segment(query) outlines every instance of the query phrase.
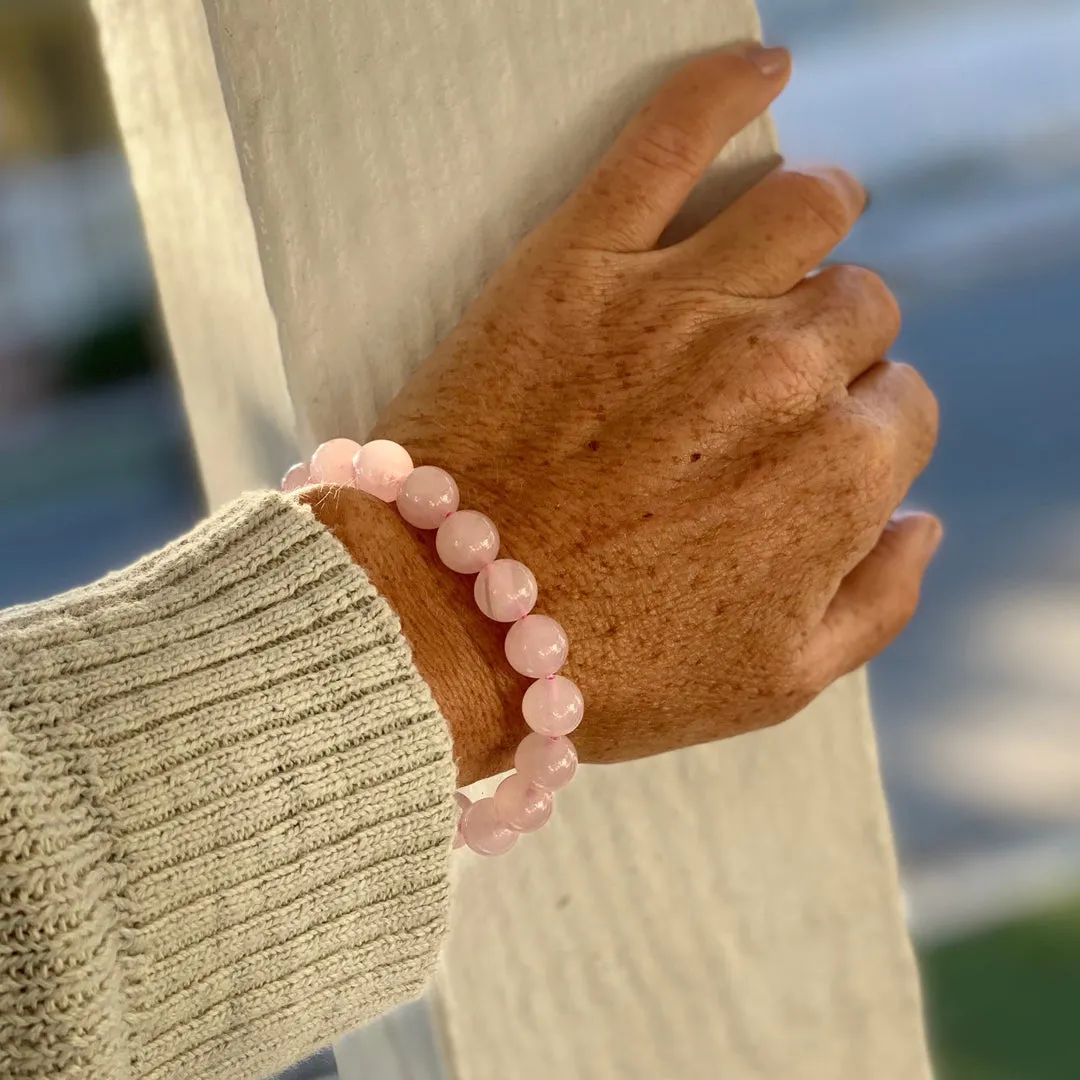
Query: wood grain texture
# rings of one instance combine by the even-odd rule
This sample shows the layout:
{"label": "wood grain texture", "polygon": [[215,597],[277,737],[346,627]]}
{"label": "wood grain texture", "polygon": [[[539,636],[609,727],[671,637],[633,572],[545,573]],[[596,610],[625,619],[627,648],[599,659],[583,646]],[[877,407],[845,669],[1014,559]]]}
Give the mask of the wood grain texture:
{"label": "wood grain texture", "polygon": [[[452,933],[434,1000],[445,1063],[457,1080],[707,1080],[918,1080],[928,1075],[915,970],[901,914],[896,868],[862,677],[857,675],[780,729],[631,766],[588,770],[564,796],[553,824],[502,861],[461,857]],[[264,284],[280,348],[275,387],[287,384],[304,448],[329,435],[364,436],[379,410],[445,333],[523,232],[557,205],[650,91],[687,56],[758,32],[750,0],[435,0],[407,0],[371,6],[344,0],[203,0],[228,120],[215,116],[213,139],[232,139],[247,213],[228,243],[253,228],[258,257],[245,263],[251,295],[241,317],[261,309],[255,277]],[[763,120],[730,146],[674,231],[704,220],[776,159],[772,128]],[[172,136],[131,122],[125,128],[149,232],[213,198],[226,173],[202,177],[200,193],[157,189],[151,161]],[[191,316],[200,295],[165,244],[153,251],[167,308]],[[264,376],[241,363],[222,373],[179,358],[205,393],[189,407],[206,410],[217,381],[250,383]],[[132,58],[133,42],[113,39],[107,57],[126,94],[151,75]],[[174,79],[171,102],[183,118],[185,72],[158,33],[153,80]],[[377,1031],[342,1044],[343,1075],[366,1075],[362,1054],[386,1033]],[[215,423],[195,424],[209,473],[218,455]],[[178,354],[197,346],[178,314],[169,324]],[[191,1],[146,0],[165,21]],[[128,9],[128,34],[137,21],[124,0],[96,0],[100,8]],[[235,478],[207,475],[213,491],[224,491]]]}

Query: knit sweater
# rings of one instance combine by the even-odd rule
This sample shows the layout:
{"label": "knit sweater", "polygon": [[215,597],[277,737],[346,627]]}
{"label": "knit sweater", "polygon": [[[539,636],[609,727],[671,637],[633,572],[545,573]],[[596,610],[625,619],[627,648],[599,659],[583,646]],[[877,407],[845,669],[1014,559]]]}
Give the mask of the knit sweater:
{"label": "knit sweater", "polygon": [[421,990],[432,971],[447,922],[455,776],[448,730],[414,665],[397,618],[347,552],[306,509],[275,493],[242,497],[173,545],[88,588],[0,614],[0,1078],[48,1077],[94,1080],[226,1080],[264,1076]]}

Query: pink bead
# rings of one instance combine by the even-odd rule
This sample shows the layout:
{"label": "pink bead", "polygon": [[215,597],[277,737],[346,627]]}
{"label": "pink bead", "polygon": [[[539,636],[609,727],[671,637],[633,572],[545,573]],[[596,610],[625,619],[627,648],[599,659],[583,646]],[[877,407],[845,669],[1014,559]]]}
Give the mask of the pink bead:
{"label": "pink bead", "polygon": [[542,827],[552,815],[554,800],[551,792],[535,785],[519,773],[513,773],[500,783],[493,797],[496,811],[500,820],[518,832],[533,832]]}
{"label": "pink bead", "polygon": [[577,752],[571,741],[564,736],[552,738],[533,732],[524,738],[518,748],[515,757],[515,767],[519,774],[535,785],[549,791],[556,791],[566,786],[574,776],[578,762]]}
{"label": "pink bead", "polygon": [[409,524],[422,529],[437,529],[447,517],[458,510],[460,498],[458,487],[452,476],[442,469],[432,466],[418,466],[403,481],[397,495],[397,504],[400,514]]}
{"label": "pink bead", "polygon": [[556,673],[564,665],[568,651],[568,640],[564,630],[558,622],[548,616],[540,614],[531,614],[514,624],[507,633],[505,644],[505,654],[512,667],[520,673],[532,678],[539,678]]}
{"label": "pink bead", "polygon": [[537,584],[534,574],[523,564],[511,559],[497,559],[482,569],[477,576],[474,587],[474,596],[479,609],[490,619],[501,622],[513,622],[524,617],[532,610],[537,598]]}
{"label": "pink bead", "polygon": [[472,851],[482,855],[498,855],[506,852],[514,845],[519,834],[499,819],[493,798],[484,798],[474,803],[464,816],[461,827],[461,831],[466,843]]}
{"label": "pink bead", "polygon": [[353,440],[342,438],[336,438],[323,443],[318,447],[312,456],[310,464],[310,478],[313,483],[329,483],[347,485],[353,484],[353,472],[352,459],[361,446]]}
{"label": "pink bead", "polygon": [[288,469],[281,481],[281,491],[290,492],[308,485],[310,481],[310,472],[308,463],[297,463]]}
{"label": "pink bead", "polygon": [[387,502],[395,501],[401,484],[413,470],[413,462],[405,448],[390,440],[378,439],[367,443],[357,449],[352,458],[353,482],[357,488]]}
{"label": "pink bead", "polygon": [[582,720],[584,704],[580,689],[568,678],[558,675],[553,677],[541,679],[531,685],[525,692],[522,703],[522,713],[527,724],[534,731],[547,736],[565,735],[575,730]]}
{"label": "pink bead", "polygon": [[461,831],[461,827],[465,812],[471,807],[472,801],[461,792],[455,792],[455,800],[459,809],[458,819],[453,844],[453,848],[458,848],[464,845],[465,841]]}
{"label": "pink bead", "polygon": [[492,521],[483,514],[469,510],[462,510],[454,513],[440,525],[436,537],[436,549],[441,560],[450,569],[460,573],[476,573],[496,558],[499,546],[499,533]]}

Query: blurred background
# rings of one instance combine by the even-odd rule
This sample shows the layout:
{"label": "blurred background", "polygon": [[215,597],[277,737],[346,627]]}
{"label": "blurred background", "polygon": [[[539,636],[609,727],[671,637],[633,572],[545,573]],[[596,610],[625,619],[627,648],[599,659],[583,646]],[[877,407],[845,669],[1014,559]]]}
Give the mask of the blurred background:
{"label": "blurred background", "polygon": [[[864,178],[874,203],[841,256],[877,268],[896,286],[907,318],[897,355],[920,365],[941,400],[943,427],[938,456],[912,500],[940,512],[948,532],[915,624],[871,672],[885,781],[896,826],[909,914],[921,961],[939,1080],[1076,1080],[1080,1075],[1080,1042],[1072,1035],[1080,1004],[1080,338],[1074,329],[1080,286],[1080,5],[1065,0],[759,0],[769,42],[792,46],[797,75],[775,114],[789,161],[839,161]],[[182,412],[155,310],[152,280],[87,12],[79,0],[0,0],[0,562],[0,606],[32,600],[93,579],[172,538],[196,519],[202,508]]]}

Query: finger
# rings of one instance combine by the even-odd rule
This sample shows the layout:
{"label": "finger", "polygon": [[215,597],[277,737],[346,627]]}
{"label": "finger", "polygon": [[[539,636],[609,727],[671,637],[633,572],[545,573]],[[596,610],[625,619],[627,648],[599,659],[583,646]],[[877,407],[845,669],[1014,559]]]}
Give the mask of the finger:
{"label": "finger", "polygon": [[779,302],[789,310],[790,321],[809,344],[806,354],[829,368],[825,380],[839,388],[847,386],[889,353],[899,334],[901,322],[900,308],[893,293],[878,275],[864,268],[845,264],[830,267],[804,280]]}
{"label": "finger", "polygon": [[932,455],[938,434],[939,412],[936,398],[916,369],[905,363],[882,361],[874,364],[850,385],[848,406],[861,414],[875,425],[887,443],[883,457],[892,462],[892,510],[900,504],[918,475],[924,470]]}
{"label": "finger", "polygon": [[569,238],[613,251],[644,251],[652,248],[725,143],[765,110],[787,82],[791,60],[786,50],[743,45],[696,59],[679,70],[632,120],[611,148],[555,216],[556,227],[564,228]]}
{"label": "finger", "polygon": [[822,688],[836,679],[869,661],[893,641],[910,621],[917,607],[923,578],[942,536],[941,523],[929,514],[910,514],[890,520],[870,553],[843,580],[821,622],[811,635],[804,654],[804,661],[814,683]]}
{"label": "finger", "polygon": [[846,237],[865,207],[866,195],[860,183],[841,169],[824,168],[804,171],[774,170],[695,235],[668,249],[668,257],[699,279],[704,275],[718,280],[726,293],[748,297],[778,297],[793,288]]}

